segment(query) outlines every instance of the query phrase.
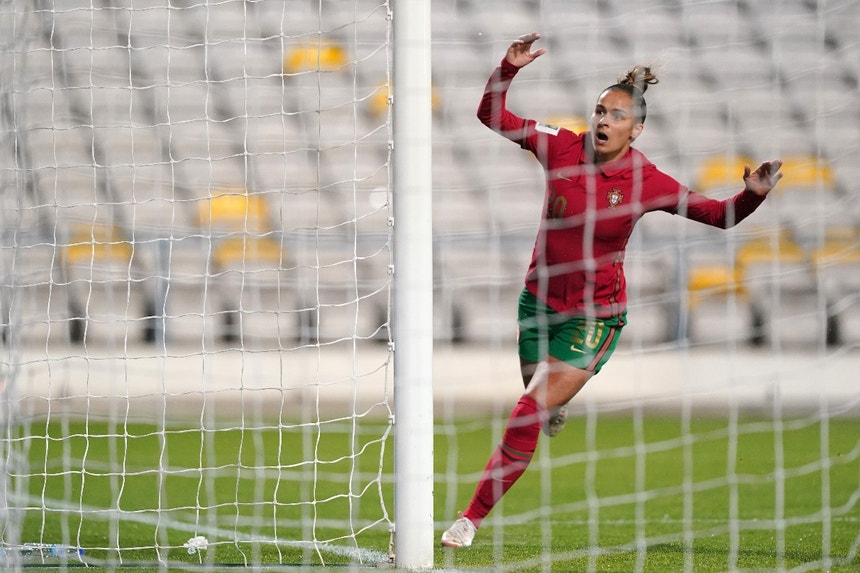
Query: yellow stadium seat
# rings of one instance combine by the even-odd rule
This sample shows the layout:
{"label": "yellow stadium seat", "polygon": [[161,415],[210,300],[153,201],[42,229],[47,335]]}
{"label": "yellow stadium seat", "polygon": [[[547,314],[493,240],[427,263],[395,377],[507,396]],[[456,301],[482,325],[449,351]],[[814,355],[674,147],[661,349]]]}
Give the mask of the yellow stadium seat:
{"label": "yellow stadium seat", "polygon": [[737,269],[754,311],[751,315],[755,327],[752,340],[756,345],[769,341],[789,345],[808,345],[824,339],[826,328],[824,317],[820,312],[820,299],[817,292],[818,282],[807,252],[791,232],[784,229],[758,237],[740,246],[736,252]]}
{"label": "yellow stadium seat", "polygon": [[728,186],[741,188],[745,165],[752,165],[752,161],[749,157],[741,155],[731,155],[729,156],[714,156],[709,158],[701,165],[695,185],[695,190],[705,193],[714,189]]}
{"label": "yellow stadium seat", "polygon": [[213,261],[218,269],[223,269],[249,266],[255,268],[265,264],[271,268],[277,268],[282,265],[283,251],[280,244],[275,240],[270,238],[236,237],[219,242],[213,251]]}
{"label": "yellow stadium seat", "polygon": [[270,230],[268,209],[264,197],[257,195],[250,195],[243,190],[223,190],[217,192],[207,200],[200,203],[198,207],[198,224],[205,229],[238,232],[242,231],[259,232]]}
{"label": "yellow stadium seat", "polygon": [[588,130],[590,127],[588,120],[584,117],[577,115],[572,115],[568,116],[552,116],[548,118],[545,123],[555,126],[567,129],[578,134]]}
{"label": "yellow stadium seat", "polygon": [[121,232],[114,227],[85,225],[77,228],[72,234],[65,250],[65,259],[67,264],[88,264],[99,261],[113,261],[127,264],[131,259],[133,251],[131,243],[123,237]]}
{"label": "yellow stadium seat", "polygon": [[854,298],[860,288],[860,243],[835,241],[826,244],[812,252],[811,257],[818,283],[820,292],[831,302],[837,301],[844,297]]}
{"label": "yellow stadium seat", "polygon": [[708,298],[719,296],[744,296],[746,292],[740,280],[740,271],[723,265],[707,265],[692,269],[688,275],[688,284],[689,304],[692,309]]}
{"label": "yellow stadium seat", "polygon": [[739,247],[736,256],[737,267],[741,270],[751,265],[774,262],[787,263],[802,263],[806,258],[806,254],[801,246],[794,241],[787,230],[780,230],[775,238],[763,237],[752,240]]}
{"label": "yellow stadium seat", "polygon": [[390,91],[386,83],[382,82],[377,87],[375,91],[367,101],[367,108],[370,115],[377,117],[385,115],[388,111],[389,99]]}
{"label": "yellow stadium seat", "polygon": [[784,158],[781,170],[783,174],[783,181],[775,188],[778,190],[792,188],[798,188],[832,190],[836,187],[836,179],[831,166],[825,161],[814,156],[793,156]]}
{"label": "yellow stadium seat", "polygon": [[820,267],[835,264],[860,264],[860,243],[854,242],[828,242],[813,252],[811,257],[816,267]]}
{"label": "yellow stadium seat", "polygon": [[347,65],[348,59],[346,50],[340,45],[328,42],[312,42],[292,47],[287,53],[284,60],[284,71],[290,74],[313,71],[338,71]]}
{"label": "yellow stadium seat", "polygon": [[[367,111],[371,116],[378,117],[385,115],[388,111],[390,92],[389,84],[385,82],[380,82],[373,94],[367,100]],[[441,109],[441,97],[434,85],[431,89],[431,101],[432,111],[435,113]]]}

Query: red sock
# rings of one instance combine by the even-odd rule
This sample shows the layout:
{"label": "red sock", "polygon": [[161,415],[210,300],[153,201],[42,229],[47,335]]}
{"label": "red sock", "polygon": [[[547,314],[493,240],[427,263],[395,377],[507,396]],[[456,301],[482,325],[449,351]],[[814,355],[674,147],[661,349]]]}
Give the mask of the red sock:
{"label": "red sock", "polygon": [[477,486],[475,494],[463,515],[479,527],[483,519],[524,472],[532,458],[537,445],[541,427],[547,418],[547,413],[531,398],[523,396],[514,408],[509,420],[501,442],[490,458],[483,475]]}

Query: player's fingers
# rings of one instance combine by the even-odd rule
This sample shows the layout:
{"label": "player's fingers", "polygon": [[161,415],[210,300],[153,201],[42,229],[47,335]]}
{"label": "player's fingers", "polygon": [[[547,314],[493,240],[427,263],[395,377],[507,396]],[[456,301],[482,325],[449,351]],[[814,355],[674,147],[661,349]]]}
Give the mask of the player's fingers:
{"label": "player's fingers", "polygon": [[784,176],[779,170],[782,165],[781,161],[775,159],[775,161],[763,163],[759,169],[760,171],[760,178],[770,183],[771,187],[776,185],[776,183]]}
{"label": "player's fingers", "polygon": [[743,178],[745,181],[751,174],[751,169],[749,165],[744,165],[744,169]]}
{"label": "player's fingers", "polygon": [[541,48],[537,50],[535,50],[532,54],[533,58],[536,58],[542,55],[547,52],[546,48]]}
{"label": "player's fingers", "polygon": [[530,33],[522,35],[518,38],[518,43],[523,43],[528,44],[532,43],[537,40],[541,37],[539,33],[535,32],[530,32]]}

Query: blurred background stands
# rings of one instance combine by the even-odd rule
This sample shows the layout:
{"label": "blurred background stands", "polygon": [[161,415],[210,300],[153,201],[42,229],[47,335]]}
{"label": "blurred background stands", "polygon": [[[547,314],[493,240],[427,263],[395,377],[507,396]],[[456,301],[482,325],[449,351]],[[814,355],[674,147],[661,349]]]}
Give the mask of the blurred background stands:
{"label": "blurred background stands", "polygon": [[[80,342],[133,340],[282,346],[358,338],[383,339],[388,318],[390,133],[386,6],[374,1],[222,2],[215,4],[147,2],[74,2],[26,19],[27,49],[4,60],[8,77],[16,77],[14,103],[20,172],[12,184],[20,188],[18,252],[3,253],[18,286],[35,296],[17,309],[19,320],[53,339]],[[433,3],[433,118],[436,329],[438,339],[459,342],[513,342],[516,299],[528,261],[543,199],[542,170],[532,158],[480,124],[474,114],[486,79],[512,39],[528,30],[541,30],[548,55],[519,74],[508,103],[515,113],[582,131],[598,92],[634,63],[663,63],[662,82],[651,94],[646,130],[636,144],[663,170],[700,191],[720,198],[739,189],[743,164],[783,157],[786,177],[761,211],[727,234],[660,213],[646,216],[635,230],[627,256],[631,311],[625,344],[795,344],[810,347],[860,343],[860,305],[857,300],[860,109],[855,103],[860,73],[860,3],[781,2],[777,11],[770,2],[536,1],[443,0]],[[3,308],[11,308],[11,282],[6,281]]]}

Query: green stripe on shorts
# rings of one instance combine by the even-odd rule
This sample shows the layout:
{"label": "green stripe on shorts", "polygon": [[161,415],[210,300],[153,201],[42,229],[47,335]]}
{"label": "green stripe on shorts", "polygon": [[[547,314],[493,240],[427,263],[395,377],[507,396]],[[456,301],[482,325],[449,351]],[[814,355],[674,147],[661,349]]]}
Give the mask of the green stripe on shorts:
{"label": "green stripe on shorts", "polygon": [[518,343],[519,355],[524,360],[536,363],[542,361],[548,354],[577,368],[597,373],[608,360],[616,348],[624,321],[624,316],[607,318],[599,318],[567,315],[559,313],[540,301],[525,288],[520,296],[518,310]]}

